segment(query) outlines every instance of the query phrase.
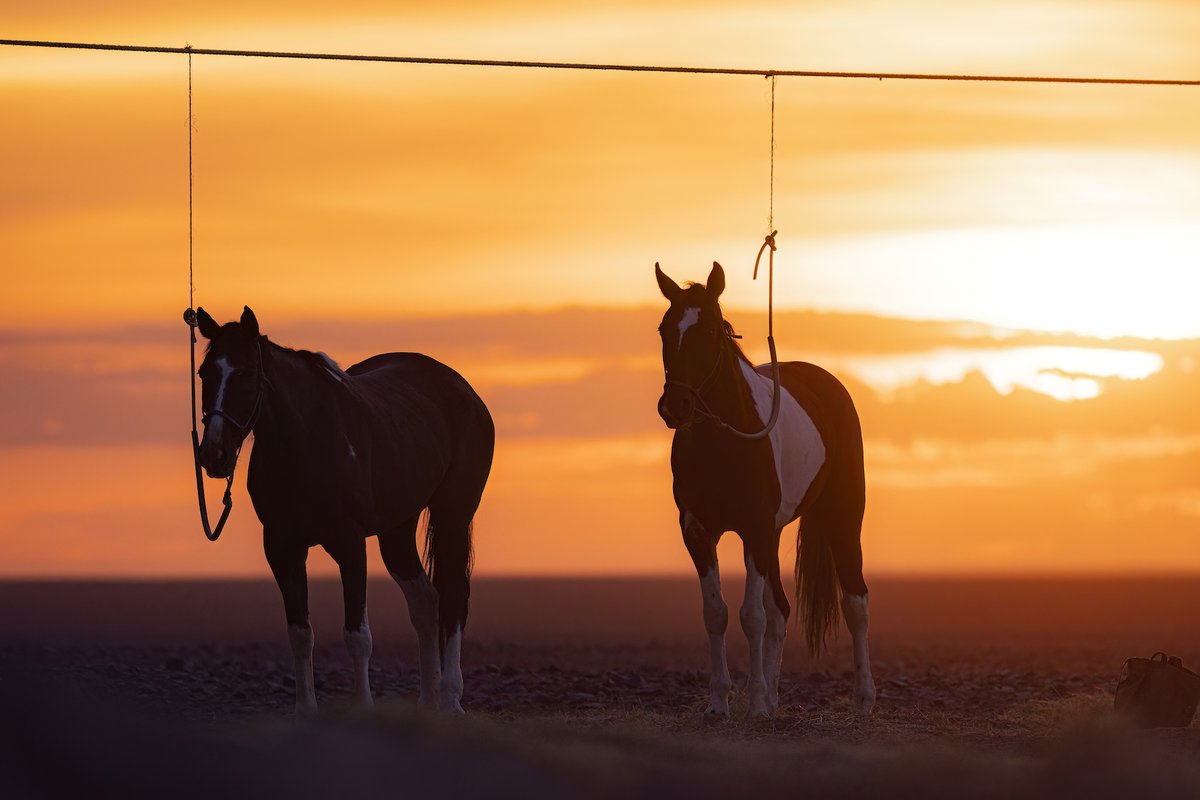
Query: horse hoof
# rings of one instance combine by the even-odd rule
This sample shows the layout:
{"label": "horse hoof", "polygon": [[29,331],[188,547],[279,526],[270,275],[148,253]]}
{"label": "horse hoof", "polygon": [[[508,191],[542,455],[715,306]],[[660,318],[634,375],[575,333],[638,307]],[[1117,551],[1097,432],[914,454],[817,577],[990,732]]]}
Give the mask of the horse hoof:
{"label": "horse hoof", "polygon": [[772,712],[769,706],[763,700],[751,701],[747,715],[748,720],[763,720],[769,718]]}

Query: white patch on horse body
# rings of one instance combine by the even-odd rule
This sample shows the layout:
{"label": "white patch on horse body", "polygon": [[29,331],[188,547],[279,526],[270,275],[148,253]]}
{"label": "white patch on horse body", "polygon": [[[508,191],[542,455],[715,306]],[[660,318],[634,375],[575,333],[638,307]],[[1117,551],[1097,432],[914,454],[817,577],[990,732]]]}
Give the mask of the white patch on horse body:
{"label": "white patch on horse body", "polygon": [[699,321],[700,311],[700,307],[690,307],[685,309],[679,324],[679,348],[682,344],[685,332]]}
{"label": "white patch on horse body", "polygon": [[348,452],[351,459],[356,459],[356,452],[347,436],[346,441]]}
{"label": "white patch on horse body", "polygon": [[[795,519],[795,514],[825,460],[826,454],[824,443],[813,421],[791,394],[781,385],[780,409],[777,423],[768,436],[774,458],[781,499],[775,522],[778,529]],[[773,380],[762,375],[747,363],[739,359],[739,363],[763,424],[769,420],[773,401]]]}
{"label": "white patch on horse body", "polygon": [[335,379],[342,383],[347,383],[349,377],[330,356],[323,352],[316,353],[322,360],[325,367]]}

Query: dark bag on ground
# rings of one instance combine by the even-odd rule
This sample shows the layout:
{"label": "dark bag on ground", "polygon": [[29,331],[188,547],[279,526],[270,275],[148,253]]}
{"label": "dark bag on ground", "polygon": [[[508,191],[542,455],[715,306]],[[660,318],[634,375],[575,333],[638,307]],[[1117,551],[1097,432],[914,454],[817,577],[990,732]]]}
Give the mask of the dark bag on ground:
{"label": "dark bag on ground", "polygon": [[1150,658],[1130,658],[1126,660],[1116,690],[1115,707],[1118,712],[1126,715],[1141,727],[1186,727],[1190,725],[1200,703],[1200,676],[1182,666],[1181,659],[1159,652]]}

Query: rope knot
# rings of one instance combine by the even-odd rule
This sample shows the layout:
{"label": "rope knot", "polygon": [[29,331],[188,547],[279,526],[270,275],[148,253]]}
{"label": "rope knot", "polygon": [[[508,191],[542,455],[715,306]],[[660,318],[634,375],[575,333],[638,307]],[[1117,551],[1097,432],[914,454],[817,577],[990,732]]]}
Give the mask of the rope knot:
{"label": "rope knot", "polygon": [[776,251],[777,247],[775,241],[775,237],[778,231],[774,229],[764,237],[764,241],[760,248],[756,257],[752,279],[756,280],[761,259],[763,252],[769,248],[772,253]]}

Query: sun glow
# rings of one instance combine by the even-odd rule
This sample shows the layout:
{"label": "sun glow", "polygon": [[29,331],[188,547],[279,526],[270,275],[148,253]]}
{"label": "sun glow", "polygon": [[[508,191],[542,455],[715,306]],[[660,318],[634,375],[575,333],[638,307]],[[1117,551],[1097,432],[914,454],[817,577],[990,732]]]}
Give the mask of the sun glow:
{"label": "sun glow", "polygon": [[1160,354],[1143,351],[1054,346],[989,349],[945,348],[930,352],[885,356],[847,358],[843,363],[849,372],[886,395],[922,381],[934,386],[961,382],[972,372],[980,372],[1000,395],[1009,395],[1019,387],[1065,401],[1094,399],[1102,393],[1105,379],[1143,380],[1163,369],[1164,360]]}

